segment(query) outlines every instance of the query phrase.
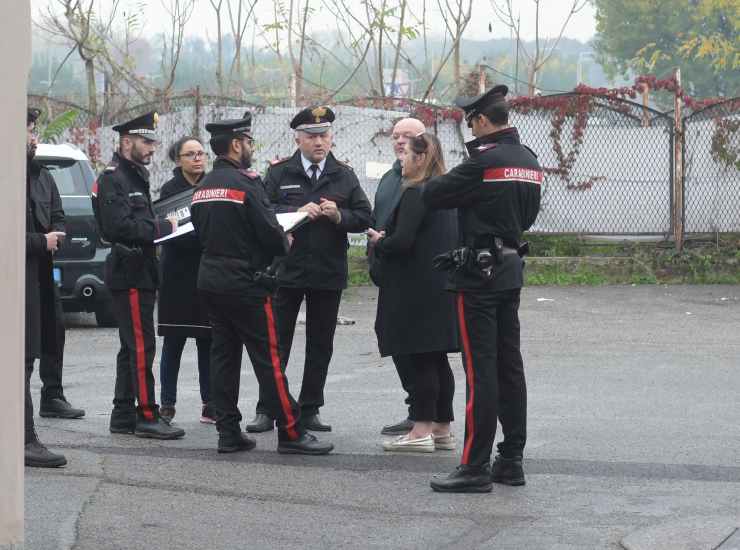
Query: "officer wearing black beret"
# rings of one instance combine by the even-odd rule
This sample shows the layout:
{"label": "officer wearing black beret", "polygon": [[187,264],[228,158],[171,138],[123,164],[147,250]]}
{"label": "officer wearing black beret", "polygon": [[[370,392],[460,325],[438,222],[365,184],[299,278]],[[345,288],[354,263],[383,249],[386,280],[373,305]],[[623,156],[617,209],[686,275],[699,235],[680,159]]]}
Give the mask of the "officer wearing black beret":
{"label": "officer wearing black beret", "polygon": [[198,275],[198,288],[207,306],[212,327],[211,368],[211,399],[209,404],[215,412],[217,429],[219,433],[218,452],[224,453],[251,450],[257,444],[240,430],[241,414],[237,406],[238,400],[242,347],[246,346],[259,386],[264,405],[278,424],[278,452],[300,454],[327,454],[334,448],[331,444],[318,441],[301,426],[299,409],[288,388],[288,382],[281,368],[276,320],[272,297],[275,281],[269,269],[275,258],[287,254],[289,244],[265,194],[262,182],[257,172],[250,169],[253,144],[250,112],[241,119],[223,120],[207,124],[205,129],[211,133],[210,145],[217,157],[211,172],[207,174],[193,196],[191,207],[191,218],[203,250]]}
{"label": "officer wearing black beret", "polygon": [[[265,185],[269,198],[277,212],[306,212],[311,222],[295,231],[295,241],[279,272],[279,288],[276,299],[279,318],[280,338],[283,364],[287,367],[298,313],[302,302],[306,299],[306,353],[302,385],[299,400],[303,422],[307,429],[315,431],[331,431],[331,426],[322,422],[318,411],[324,404],[324,387],[333,350],[333,341],[342,290],[347,287],[347,232],[363,232],[370,224],[371,206],[352,169],[335,158],[331,151],[333,141],[332,124],[336,116],[328,106],[316,106],[301,110],[290,122],[298,148],[292,156],[272,163],[266,175]],[[264,406],[265,396],[261,394],[255,419],[246,426],[249,431],[260,432],[273,429],[273,422]]]}
{"label": "officer wearing black beret", "polygon": [[105,282],[113,297],[115,317],[118,323],[121,346],[117,359],[114,405],[110,422],[110,432],[115,433],[133,433],[140,438],[175,439],[184,436],[184,430],[170,425],[160,418],[155,398],[152,365],[155,353],[155,337],[153,315],[156,293],[159,284],[158,265],[154,240],[172,233],[178,227],[176,218],[166,219],[155,216],[151,204],[149,173],[147,169],[156,148],[157,112],[152,112],[113,127],[120,135],[119,147],[111,162],[99,176],[93,187],[92,198],[94,213],[103,238],[111,243],[111,251],[106,259]]}
{"label": "officer wearing black beret", "polygon": [[[508,125],[509,108],[505,98],[508,90],[507,86],[497,86],[480,96],[458,101],[475,139],[467,143],[469,158],[446,174],[429,180],[423,191],[423,199],[430,208],[458,209],[462,247],[439,259],[439,263],[451,270],[448,288],[457,293],[457,305],[467,386],[466,427],[461,465],[448,476],[431,481],[433,490],[443,492],[491,492],[493,482],[515,485],[525,484],[522,460],[526,437],[526,389],[520,345],[519,303],[523,277],[523,256],[527,248],[519,243],[523,232],[533,225],[539,210],[543,172],[534,153],[520,142],[517,129]],[[489,464],[498,418],[505,438],[498,446],[498,455],[492,469]]]}

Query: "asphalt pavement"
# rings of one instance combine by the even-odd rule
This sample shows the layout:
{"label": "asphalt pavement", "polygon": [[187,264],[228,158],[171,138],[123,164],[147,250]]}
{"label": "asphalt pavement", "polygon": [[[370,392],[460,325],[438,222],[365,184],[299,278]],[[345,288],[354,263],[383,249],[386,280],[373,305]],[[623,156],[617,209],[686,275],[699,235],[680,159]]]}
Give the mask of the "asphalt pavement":
{"label": "asphalt pavement", "polygon": [[[161,442],[108,433],[118,336],[115,329],[96,329],[92,315],[69,315],[64,380],[68,400],[88,411],[84,420],[36,419],[42,441],[67,455],[69,466],[56,470],[26,469],[26,550],[117,550],[145,547],[166,550],[306,548],[501,549],[740,549],[740,286],[655,286],[526,288],[521,304],[522,341],[529,392],[529,431],[525,459],[526,487],[495,486],[491,495],[434,494],[428,485],[432,475],[451,471],[458,463],[460,449],[416,456],[383,453],[380,426],[404,418],[403,394],[390,359],[379,358],[373,328],[377,292],[370,287],[347,291],[339,314],[355,323],[338,326],[321,417],[335,428],[324,436],[335,444],[335,452],[326,458],[277,455],[275,432],[257,435],[257,450],[233,455],[217,455],[215,427],[198,423],[200,407],[194,342],[187,343],[180,375],[176,423],[188,433],[181,441]],[[242,373],[240,406],[245,419],[251,418],[258,390],[246,354]],[[459,354],[451,357],[457,383],[454,430],[461,441],[463,434],[465,385]],[[288,373],[292,391],[297,395],[301,379],[305,330],[298,328]],[[34,374],[34,399],[37,407],[40,383]]]}

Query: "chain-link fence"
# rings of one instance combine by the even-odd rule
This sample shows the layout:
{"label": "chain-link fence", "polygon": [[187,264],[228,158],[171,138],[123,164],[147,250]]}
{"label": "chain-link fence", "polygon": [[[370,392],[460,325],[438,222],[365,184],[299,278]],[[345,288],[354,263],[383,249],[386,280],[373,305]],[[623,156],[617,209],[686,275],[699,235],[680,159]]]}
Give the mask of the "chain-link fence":
{"label": "chain-link fence", "polygon": [[[518,128],[523,142],[536,152],[545,171],[542,210],[532,231],[555,234],[671,234],[675,124],[672,116],[620,98],[573,93],[548,96],[529,101],[523,98],[512,101],[511,123]],[[685,231],[740,231],[740,99],[734,99],[695,113],[685,119],[686,152]],[[421,119],[440,139],[448,168],[465,159],[464,142],[472,137],[455,108],[384,98],[363,98],[332,106],[337,116],[334,125],[334,155],[352,166],[371,201],[380,178],[395,160],[391,138],[393,123],[400,118],[411,115]],[[240,118],[247,109],[253,114],[253,132],[256,142],[254,168],[264,172],[271,160],[291,155],[295,150],[294,133],[288,126],[296,108],[256,106],[238,99],[201,95],[196,91],[161,102],[140,105],[117,113],[115,122],[126,120],[154,109],[161,109],[158,130],[161,142],[151,166],[153,196],[170,176],[173,166],[167,157],[168,147],[183,135],[194,135],[207,141],[206,122],[226,118]],[[108,124],[101,126],[98,121],[80,109],[77,123],[61,138],[76,144],[102,165],[112,156],[118,137]],[[57,110],[71,105],[55,104]],[[39,98],[30,103],[41,107]]]}
{"label": "chain-link fence", "polygon": [[685,144],[684,149],[684,225],[686,233],[701,232],[740,232],[740,98],[735,98],[697,111],[684,119]]}

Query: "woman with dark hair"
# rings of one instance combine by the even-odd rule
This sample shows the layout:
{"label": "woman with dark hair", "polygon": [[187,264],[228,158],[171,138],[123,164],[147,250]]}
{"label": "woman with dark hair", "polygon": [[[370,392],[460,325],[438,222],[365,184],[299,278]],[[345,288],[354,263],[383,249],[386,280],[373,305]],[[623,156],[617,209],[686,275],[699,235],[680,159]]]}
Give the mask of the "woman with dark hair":
{"label": "woman with dark hair", "polygon": [[453,413],[454,378],[446,354],[458,351],[458,332],[453,295],[445,290],[446,274],[433,269],[433,257],[457,246],[457,218],[454,210],[427,210],[421,198],[421,187],[429,178],[445,173],[443,156],[439,141],[434,135],[423,133],[409,140],[402,162],[402,194],[399,202],[389,217],[385,231],[368,230],[368,237],[376,258],[373,264],[374,278],[380,287],[375,327],[381,356],[392,356],[395,363],[405,365],[405,370],[412,373],[412,401],[410,418],[415,424],[409,433],[384,443],[383,448],[388,451],[432,452],[436,449],[455,449],[454,435],[449,431]]}
{"label": "woman with dark hair", "polygon": [[[161,263],[162,277],[159,295],[158,334],[164,337],[160,364],[161,398],[160,415],[170,422],[175,415],[175,407],[177,395],[177,383],[182,354],[187,338],[195,338],[197,349],[199,382],[202,405],[200,422],[212,424],[216,422],[208,406],[209,392],[211,328],[206,310],[197,292],[197,276],[200,262],[201,250],[198,238],[192,233],[167,241],[162,247]],[[197,187],[205,174],[207,155],[200,140],[191,136],[185,136],[173,144],[169,151],[169,157],[176,165],[173,171],[173,178],[166,182],[161,189],[160,198],[165,198]]]}

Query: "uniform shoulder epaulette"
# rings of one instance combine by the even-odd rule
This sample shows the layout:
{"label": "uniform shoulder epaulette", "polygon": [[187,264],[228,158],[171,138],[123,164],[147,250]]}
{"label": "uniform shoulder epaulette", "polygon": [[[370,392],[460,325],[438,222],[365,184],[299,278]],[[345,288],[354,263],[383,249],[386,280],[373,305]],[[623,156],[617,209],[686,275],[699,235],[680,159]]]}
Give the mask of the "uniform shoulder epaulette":
{"label": "uniform shoulder epaulette", "polygon": [[348,162],[337,159],[336,160],[336,161],[339,165],[349,169],[353,171],[354,170],[353,168]]}
{"label": "uniform shoulder epaulette", "polygon": [[534,152],[529,146],[525,145],[522,144],[525,149],[526,149],[536,158],[538,157],[537,153]]}
{"label": "uniform shoulder epaulette", "polygon": [[260,175],[256,170],[250,169],[239,169],[240,174],[241,173],[250,179],[257,179],[261,176]]}
{"label": "uniform shoulder epaulette", "polygon": [[284,163],[285,162],[291,158],[289,155],[288,157],[286,157],[278,159],[273,159],[269,161],[271,166],[273,166]]}
{"label": "uniform shoulder epaulette", "polygon": [[477,147],[477,150],[481,152],[489,150],[494,148],[498,145],[495,143],[486,143],[488,144],[484,144]]}

